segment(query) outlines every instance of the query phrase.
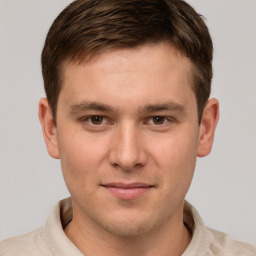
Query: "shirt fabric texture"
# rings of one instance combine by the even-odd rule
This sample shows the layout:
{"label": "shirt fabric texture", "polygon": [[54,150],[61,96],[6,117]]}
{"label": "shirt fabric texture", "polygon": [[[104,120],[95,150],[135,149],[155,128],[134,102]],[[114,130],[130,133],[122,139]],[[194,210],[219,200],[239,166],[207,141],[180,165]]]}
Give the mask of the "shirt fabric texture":
{"label": "shirt fabric texture", "polygon": [[[27,234],[11,238],[0,242],[0,256],[85,256],[79,250],[68,238],[62,229],[72,220],[72,206],[71,199],[67,198],[59,202],[54,208],[51,214],[47,220],[45,226]],[[187,227],[192,233],[192,240],[182,256],[256,256],[256,247],[245,243],[233,240],[223,233],[206,227],[198,213],[194,207],[185,201],[184,208],[184,222]]]}

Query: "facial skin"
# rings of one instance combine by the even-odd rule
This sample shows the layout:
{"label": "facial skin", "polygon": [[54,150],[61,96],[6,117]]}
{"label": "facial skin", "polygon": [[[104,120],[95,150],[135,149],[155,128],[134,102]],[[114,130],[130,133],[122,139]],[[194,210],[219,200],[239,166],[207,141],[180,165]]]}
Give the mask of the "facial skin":
{"label": "facial skin", "polygon": [[90,248],[88,241],[94,237],[102,241],[126,240],[139,239],[146,236],[154,241],[161,240],[163,250],[170,250],[170,241],[174,241],[178,247],[172,251],[182,253],[189,242],[189,234],[183,224],[183,203],[194,173],[197,156],[204,156],[209,153],[212,145],[214,132],[218,118],[218,102],[214,99],[209,100],[204,112],[201,124],[199,127],[196,98],[192,88],[192,65],[189,59],[183,56],[171,46],[166,44],[152,46],[144,46],[139,48],[109,51],[102,54],[85,64],[65,63],[63,70],[63,87],[60,93],[57,110],[57,127],[54,126],[49,106],[46,99],[42,99],[39,106],[39,114],[49,154],[55,158],[60,158],[64,179],[71,194],[73,205],[73,219],[65,232],[78,247],[82,247],[82,240],[88,242],[86,247]]}

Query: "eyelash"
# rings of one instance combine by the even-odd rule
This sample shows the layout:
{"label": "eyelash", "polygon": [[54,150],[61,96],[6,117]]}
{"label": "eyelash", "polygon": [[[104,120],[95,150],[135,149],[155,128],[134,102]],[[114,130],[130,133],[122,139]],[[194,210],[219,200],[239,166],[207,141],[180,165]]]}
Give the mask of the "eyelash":
{"label": "eyelash", "polygon": [[[174,120],[170,117],[162,116],[153,116],[149,118],[147,122],[148,123],[150,123],[152,125],[159,126],[163,126],[167,124],[172,121]],[[155,124],[154,122],[154,119],[159,119],[159,117],[161,121],[162,120],[163,122],[159,124]],[[158,120],[155,120],[156,121]]]}
{"label": "eyelash", "polygon": [[80,120],[83,122],[85,122],[92,126],[98,126],[102,125],[102,123],[98,124],[94,124],[92,121],[92,118],[101,118],[103,120],[104,124],[107,122],[111,123],[112,122],[108,121],[106,117],[99,115],[94,115],[90,116],[84,117]]}
{"label": "eyelash", "polygon": [[[110,120],[103,116],[99,115],[94,115],[90,116],[84,117],[80,120],[83,122],[85,122],[87,123],[91,126],[97,127],[97,126],[99,127],[103,125],[107,125],[112,123]],[[161,116],[152,116],[148,118],[147,118],[145,122],[142,123],[145,124],[151,124],[149,125],[157,126],[161,127],[166,125],[169,123],[174,121],[175,120],[171,117]],[[94,118],[98,118],[103,121],[102,122],[98,124],[93,123],[92,119]],[[156,122],[159,117],[161,122],[162,120],[162,124],[160,121],[160,124],[155,124],[154,122],[154,118]]]}

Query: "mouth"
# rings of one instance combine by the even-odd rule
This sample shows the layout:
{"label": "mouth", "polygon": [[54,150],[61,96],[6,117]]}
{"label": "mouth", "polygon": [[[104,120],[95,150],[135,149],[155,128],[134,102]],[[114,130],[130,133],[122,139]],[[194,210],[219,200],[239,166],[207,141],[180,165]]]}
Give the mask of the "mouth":
{"label": "mouth", "polygon": [[108,183],[101,186],[103,187],[113,194],[115,196],[121,199],[128,200],[136,199],[137,198],[150,191],[150,190],[155,187],[149,184],[139,182],[136,182],[132,183]]}

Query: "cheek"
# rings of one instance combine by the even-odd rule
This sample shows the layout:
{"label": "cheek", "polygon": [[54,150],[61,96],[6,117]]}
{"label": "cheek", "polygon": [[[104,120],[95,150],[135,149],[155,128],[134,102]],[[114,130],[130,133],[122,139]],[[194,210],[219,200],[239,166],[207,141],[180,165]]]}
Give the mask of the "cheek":
{"label": "cheek", "polygon": [[170,136],[170,139],[167,138],[162,141],[162,143],[154,144],[159,146],[154,148],[154,158],[161,175],[163,176],[162,178],[164,186],[166,186],[166,189],[173,189],[173,192],[178,191],[182,189],[187,190],[191,182],[193,175],[195,167],[196,162],[197,142],[197,138],[195,137],[184,134],[184,136]]}
{"label": "cheek", "polygon": [[87,136],[83,133],[78,133],[67,136],[60,136],[59,144],[61,164],[64,178],[68,188],[70,190],[77,187],[85,187],[89,188],[93,184],[97,183],[97,175],[100,169],[100,166],[103,162],[105,158],[106,152],[106,141],[102,140],[93,139],[93,136]]}
{"label": "cheek", "polygon": [[152,143],[151,150],[153,156],[154,154],[158,165],[162,165],[164,164],[168,167],[174,167],[183,169],[188,164],[194,161],[196,157],[197,147],[197,139],[189,136],[188,134],[184,134],[184,136],[178,136],[172,135],[168,137],[163,138],[159,140],[159,139],[154,143]]}

